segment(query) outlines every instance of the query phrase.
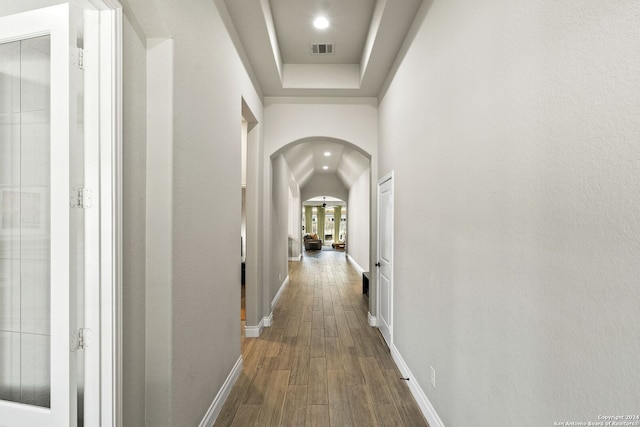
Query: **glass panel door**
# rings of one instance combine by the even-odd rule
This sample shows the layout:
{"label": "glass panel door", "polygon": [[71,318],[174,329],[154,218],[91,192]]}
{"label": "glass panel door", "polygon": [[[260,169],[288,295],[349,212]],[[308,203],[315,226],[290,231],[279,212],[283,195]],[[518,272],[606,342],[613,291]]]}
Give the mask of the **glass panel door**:
{"label": "glass panel door", "polygon": [[0,341],[0,399],[50,408],[50,251],[50,156],[50,35],[0,45],[0,85],[2,97],[0,104]]}
{"label": "glass panel door", "polygon": [[70,148],[77,137],[71,126],[77,96],[72,84],[70,69],[70,47],[71,35],[69,5],[64,4],[0,18],[0,423],[3,427],[34,426],[76,426],[75,377],[76,355],[71,350],[71,334],[76,328],[75,307],[76,266],[74,253],[78,239],[72,240],[70,230],[75,230],[77,219],[70,215]]}

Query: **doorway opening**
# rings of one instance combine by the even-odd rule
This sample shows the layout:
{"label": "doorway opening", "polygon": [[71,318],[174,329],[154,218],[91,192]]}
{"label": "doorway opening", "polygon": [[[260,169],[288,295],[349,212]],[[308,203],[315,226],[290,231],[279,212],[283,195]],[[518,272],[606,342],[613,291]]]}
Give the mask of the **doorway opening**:
{"label": "doorway opening", "polygon": [[241,166],[242,170],[241,181],[241,246],[240,250],[241,256],[241,311],[240,318],[243,323],[242,326],[242,331],[244,329],[246,318],[246,262],[247,220],[246,192],[247,180],[247,151],[248,129],[248,121],[242,116],[241,123]]}
{"label": "doorway opening", "polygon": [[[288,281],[283,279],[290,274],[287,262],[287,237],[301,240],[297,247],[301,249],[302,259],[321,256],[323,250],[345,252],[336,255],[346,257],[348,262],[361,275],[370,270],[370,260],[375,247],[372,240],[375,236],[375,212],[371,208],[374,195],[376,171],[372,166],[371,155],[355,144],[337,138],[316,136],[296,140],[271,153],[271,183],[269,203],[264,209],[270,209],[268,226],[270,234],[267,243],[270,271],[268,277],[271,297],[275,301]],[[287,199],[292,188],[296,188],[299,195],[297,207]],[[375,326],[375,304],[367,316],[371,326]],[[304,241],[312,235],[317,235],[314,251],[310,241]],[[294,221],[284,222],[294,206]],[[291,223],[299,223],[295,234],[291,234]],[[374,283],[370,301],[373,305],[376,297]],[[336,219],[337,205],[341,211]],[[289,251],[289,261],[293,261],[291,251]],[[333,212],[327,213],[327,208],[333,208]]]}
{"label": "doorway opening", "polygon": [[258,282],[258,272],[262,267],[262,256],[259,250],[262,244],[262,239],[258,232],[260,219],[259,212],[260,195],[259,180],[261,172],[259,154],[259,134],[258,121],[245,101],[241,98],[241,216],[240,261],[239,265],[240,273],[240,301],[241,337],[259,336],[259,302],[261,298],[261,288]]}
{"label": "doorway opening", "polygon": [[347,239],[347,202],[338,198],[327,196],[319,196],[307,200],[303,202],[302,216],[302,239],[305,251],[317,249],[315,248],[325,249],[329,248],[340,251],[346,251]]}

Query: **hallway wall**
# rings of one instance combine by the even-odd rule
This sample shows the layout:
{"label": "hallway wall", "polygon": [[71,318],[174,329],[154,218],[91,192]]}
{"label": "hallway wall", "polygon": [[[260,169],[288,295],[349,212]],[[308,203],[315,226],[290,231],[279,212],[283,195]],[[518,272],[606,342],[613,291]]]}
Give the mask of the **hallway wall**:
{"label": "hallway wall", "polygon": [[[301,254],[301,245],[302,225],[301,214],[302,206],[297,185],[290,181],[288,208],[289,208],[288,233],[289,249],[288,251],[289,261],[299,261]],[[293,185],[295,191],[291,190]]]}
{"label": "hallway wall", "polygon": [[[271,262],[270,276],[269,280],[268,309],[265,313],[267,317],[271,311],[271,303],[288,276],[289,244],[290,229],[289,224],[290,208],[289,199],[291,191],[290,184],[294,181],[292,173],[283,155],[278,155],[272,162],[273,171],[272,188],[272,199],[271,203],[272,211],[270,231],[271,229],[270,249],[269,254]],[[299,192],[297,186],[295,191]]]}
{"label": "hallway wall", "polygon": [[147,102],[146,97],[146,55],[145,40],[141,38],[125,15],[123,21],[123,61],[126,65],[126,75],[123,79],[123,180],[126,184],[123,188],[123,323],[125,327],[123,333],[123,427],[145,426],[145,366],[146,350],[145,346],[146,320],[146,212],[146,140],[147,136],[146,127]]}
{"label": "hallway wall", "polygon": [[[640,108],[640,3],[633,1],[593,2],[435,0],[379,108],[379,176],[395,171],[395,346],[447,427],[468,425],[470,420],[497,426],[549,426],[555,421],[597,421],[598,415],[637,413],[640,396],[640,309],[640,262],[640,152],[638,143]],[[430,385],[430,365],[436,369],[436,389]]]}
{"label": "hallway wall", "polygon": [[365,271],[369,271],[370,227],[369,215],[370,207],[376,206],[370,204],[370,179],[371,171],[369,167],[364,173],[360,176],[349,191],[347,210],[347,245],[346,250],[349,256]]}
{"label": "hallway wall", "polygon": [[305,138],[319,136],[341,139],[354,144],[373,156],[377,153],[377,100],[373,98],[289,98],[265,97],[265,156],[268,157],[281,148],[290,143]]}
{"label": "hallway wall", "polygon": [[[141,296],[146,285],[146,310],[148,318],[163,313],[168,322],[165,334],[166,343],[153,358],[147,358],[144,380],[147,388],[144,396],[140,396],[138,375],[124,394],[125,411],[138,414],[133,405],[144,405],[146,410],[145,424],[154,426],[199,425],[240,355],[240,297],[241,147],[241,97],[245,100],[261,126],[262,104],[243,67],[214,2],[207,0],[193,0],[186,9],[181,1],[127,0],[124,8],[128,19],[138,25],[146,38],[169,38],[173,40],[173,100],[165,98],[172,112],[171,159],[170,180],[165,184],[156,180],[147,181],[147,194],[160,192],[167,195],[166,206],[170,208],[169,222],[163,230],[152,224],[154,235],[170,235],[168,253],[171,275],[165,283],[125,281],[125,287]],[[138,75],[137,65],[142,59],[138,48],[132,57],[125,57],[124,81]],[[155,302],[149,305],[149,297],[160,292],[168,296],[164,307]],[[140,425],[137,414],[127,425]],[[156,364],[166,364],[169,368],[161,373]],[[162,267],[147,263],[147,272]],[[132,122],[130,126],[144,126],[144,121]],[[125,352],[124,366],[132,363]],[[136,184],[125,179],[124,188]],[[155,126],[152,116],[146,128]],[[136,343],[131,343],[129,351],[134,352]],[[219,200],[225,200],[225,208],[221,208]],[[125,323],[125,335],[129,333]]]}

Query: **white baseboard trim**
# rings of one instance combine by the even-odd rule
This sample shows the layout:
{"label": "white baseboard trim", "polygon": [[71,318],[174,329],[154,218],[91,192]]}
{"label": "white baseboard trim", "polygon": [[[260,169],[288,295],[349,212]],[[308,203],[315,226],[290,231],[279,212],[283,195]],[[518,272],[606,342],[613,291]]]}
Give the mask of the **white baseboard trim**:
{"label": "white baseboard trim", "polygon": [[242,356],[240,356],[228,376],[223,385],[215,397],[199,426],[200,427],[212,427],[221,411],[224,404],[243,369],[243,361]]}
{"label": "white baseboard trim", "polygon": [[430,427],[444,427],[444,424],[438,415],[431,403],[411,372],[395,345],[396,344],[392,344],[390,349],[392,357],[403,377],[410,378],[406,382],[421,411],[425,417]]}
{"label": "white baseboard trim", "polygon": [[273,313],[272,311],[269,315],[269,316],[264,317],[261,323],[263,323],[264,327],[271,327],[273,318]]}
{"label": "white baseboard trim", "polygon": [[[280,288],[273,299],[271,303],[271,309],[273,310],[274,307],[281,296],[286,286],[288,285],[289,281],[289,276],[287,275],[280,287]],[[265,326],[271,326],[266,324],[265,324]]]}
{"label": "white baseboard trim", "polygon": [[377,319],[374,315],[373,317],[369,311],[368,314],[368,322],[369,326],[376,327],[377,325]]}
{"label": "white baseboard trim", "polygon": [[245,337],[250,338],[258,338],[260,335],[264,327],[264,320],[263,318],[257,326],[245,326]]}
{"label": "white baseboard trim", "polygon": [[300,256],[296,257],[289,257],[289,261],[297,262],[301,260],[302,256],[301,254]]}
{"label": "white baseboard trim", "polygon": [[355,261],[351,255],[347,254],[347,257],[349,261],[360,274],[362,274],[365,270]]}

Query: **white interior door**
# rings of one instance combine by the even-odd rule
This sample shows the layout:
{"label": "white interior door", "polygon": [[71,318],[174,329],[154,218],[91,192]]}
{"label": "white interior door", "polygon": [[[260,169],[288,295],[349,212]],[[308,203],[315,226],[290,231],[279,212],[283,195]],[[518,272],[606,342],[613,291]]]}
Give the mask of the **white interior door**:
{"label": "white interior door", "polygon": [[70,188],[82,183],[72,183],[69,178],[83,174],[74,170],[70,158],[70,149],[77,147],[76,138],[81,137],[74,105],[77,101],[76,85],[71,77],[71,43],[76,41],[68,3],[0,18],[0,427],[45,426],[58,427],[75,426],[77,421],[77,353],[71,350],[71,333],[76,330],[77,303],[76,292],[83,274],[83,224],[77,224],[82,215],[70,214]]}
{"label": "white interior door", "polygon": [[379,319],[378,326],[389,347],[391,348],[393,332],[393,212],[393,176],[389,175],[379,181],[378,186],[378,261],[377,265],[378,303],[378,313]]}

